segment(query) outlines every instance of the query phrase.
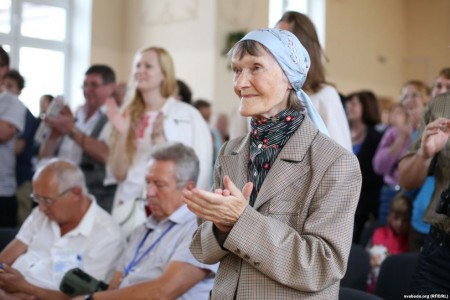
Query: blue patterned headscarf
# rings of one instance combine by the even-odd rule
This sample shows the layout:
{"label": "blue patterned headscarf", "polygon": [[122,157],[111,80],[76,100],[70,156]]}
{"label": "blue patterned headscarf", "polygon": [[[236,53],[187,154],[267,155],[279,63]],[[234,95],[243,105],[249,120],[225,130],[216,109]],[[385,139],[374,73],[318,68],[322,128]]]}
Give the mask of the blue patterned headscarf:
{"label": "blue patterned headscarf", "polygon": [[306,79],[308,71],[310,67],[310,59],[306,50],[294,34],[289,31],[271,28],[265,29],[258,29],[247,34],[241,41],[248,40],[252,40],[258,42],[267,48],[275,58],[290,82],[293,88],[297,93],[298,98],[303,102],[309,116],[321,132],[327,135],[329,135],[328,131],[321,117],[313,105],[309,97],[302,89],[302,87]]}

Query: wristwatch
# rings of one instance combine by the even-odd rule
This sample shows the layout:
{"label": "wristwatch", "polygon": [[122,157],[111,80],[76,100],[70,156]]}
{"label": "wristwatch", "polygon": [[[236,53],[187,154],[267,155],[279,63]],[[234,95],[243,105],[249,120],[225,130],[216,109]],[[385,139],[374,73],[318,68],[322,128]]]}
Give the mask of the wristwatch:
{"label": "wristwatch", "polygon": [[68,135],[71,139],[74,139],[74,137],[76,133],[77,128],[74,126],[73,126],[69,132]]}
{"label": "wristwatch", "polygon": [[93,298],[93,294],[88,294],[90,295],[86,295],[84,299],[85,300],[95,300]]}

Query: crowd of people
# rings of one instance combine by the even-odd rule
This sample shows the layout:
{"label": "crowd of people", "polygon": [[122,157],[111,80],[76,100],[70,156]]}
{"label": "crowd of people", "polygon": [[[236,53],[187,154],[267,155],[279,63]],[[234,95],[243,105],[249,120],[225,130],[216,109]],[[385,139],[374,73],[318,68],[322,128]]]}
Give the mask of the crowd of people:
{"label": "crowd of people", "polygon": [[[383,124],[376,92],[364,89],[344,95],[325,78],[324,55],[313,24],[308,17],[297,12],[286,12],[275,27],[250,32],[230,49],[228,54],[233,74],[234,91],[239,99],[239,120],[232,117],[229,123],[245,121],[241,134],[229,133],[227,115],[215,115],[211,102],[201,99],[193,100],[190,86],[176,78],[174,63],[168,50],[158,47],[143,48],[135,54],[129,84],[117,84],[113,68],[97,63],[87,68],[82,86],[85,103],[74,111],[58,97],[42,94],[38,119],[19,100],[26,81],[17,70],[9,69],[9,55],[0,46],[0,228],[20,228],[15,238],[0,253],[0,299],[208,299],[337,298],[340,279],[344,276],[352,242],[357,244],[368,227],[377,226],[366,246],[371,258],[372,271],[367,275],[368,291],[373,292],[380,266],[386,256],[411,251],[420,251],[419,263],[414,277],[413,291],[419,294],[449,292],[450,209],[448,140],[450,136],[450,110],[447,106],[450,89],[450,68],[442,68],[431,89],[422,81],[410,80],[399,87],[399,101],[393,101],[388,109],[388,122]],[[77,291],[67,273],[77,267],[105,285],[103,289]]]}

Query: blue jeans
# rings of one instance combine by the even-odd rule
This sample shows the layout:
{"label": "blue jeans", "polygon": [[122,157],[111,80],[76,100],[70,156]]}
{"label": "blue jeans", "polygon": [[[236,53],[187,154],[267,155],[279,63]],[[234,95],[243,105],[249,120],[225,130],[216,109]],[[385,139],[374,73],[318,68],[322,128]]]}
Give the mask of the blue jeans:
{"label": "blue jeans", "polygon": [[420,254],[412,281],[412,285],[411,286],[413,294],[431,294],[444,293],[448,295],[450,294],[450,235],[432,226],[430,231],[426,238]]}

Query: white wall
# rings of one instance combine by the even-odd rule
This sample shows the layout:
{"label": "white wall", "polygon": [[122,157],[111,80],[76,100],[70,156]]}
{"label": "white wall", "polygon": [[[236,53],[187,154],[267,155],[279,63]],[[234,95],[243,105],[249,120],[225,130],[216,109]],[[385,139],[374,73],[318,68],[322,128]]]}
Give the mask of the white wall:
{"label": "white wall", "polygon": [[127,4],[122,0],[93,0],[92,5],[92,9],[95,13],[92,19],[92,33],[91,42],[92,46],[91,53],[91,64],[107,64],[117,73],[118,81],[123,80],[122,75],[124,71],[122,60],[123,60],[123,54],[125,31],[124,25],[125,21],[124,13],[123,12]]}
{"label": "white wall", "polygon": [[[134,53],[140,48],[155,45],[167,48],[174,58],[177,76],[191,86],[194,98],[205,98],[213,103],[215,111],[229,113],[238,101],[232,90],[232,74],[227,68],[228,62],[222,53],[228,33],[239,30],[250,30],[268,26],[268,0],[93,0],[92,10],[92,32],[90,62],[102,62],[111,64],[117,72],[119,80],[128,80]],[[447,15],[450,10],[450,0],[321,0],[326,2],[326,35],[325,52],[330,61],[326,63],[327,77],[344,94],[363,89],[370,89],[380,96],[397,99],[401,85],[408,79],[419,79],[431,84],[439,69],[450,64],[449,34],[450,20]]]}
{"label": "white wall", "polygon": [[362,89],[372,89],[377,95],[397,100],[402,84],[408,80],[415,79],[421,80],[431,86],[441,68],[450,66],[450,19],[447,15],[450,11],[450,0],[434,0],[430,1],[416,0],[327,0],[327,42],[326,53],[331,61],[326,65],[329,80],[337,85],[338,89],[344,93]]}
{"label": "white wall", "polygon": [[69,86],[67,87],[68,95],[66,100],[73,109],[84,103],[84,99],[83,94],[80,88],[84,78],[84,73],[89,66],[90,62],[90,57],[92,49],[91,40],[91,21],[92,9],[91,0],[78,0],[72,2],[72,23],[73,31],[71,37],[71,47],[70,52],[71,60],[68,65],[70,69],[70,77]]}
{"label": "white wall", "polygon": [[91,59],[91,63],[108,63],[116,70],[119,81],[128,81],[130,76],[132,60],[137,50],[150,46],[160,46],[166,48],[171,54],[175,63],[177,77],[186,82],[191,88],[193,92],[193,98],[203,98],[213,103],[214,111],[229,113],[234,105],[237,105],[238,101],[232,90],[232,79],[227,60],[222,54],[228,32],[243,30],[249,31],[256,28],[267,26],[268,16],[268,0],[249,0],[245,1],[237,0],[160,0],[156,1],[140,0],[94,0],[93,7],[93,21]]}
{"label": "white wall", "polygon": [[411,79],[417,79],[422,80],[431,85],[436,78],[439,71],[445,67],[450,67],[450,19],[448,15],[450,12],[450,1],[446,0],[435,0],[431,1],[415,0],[408,0],[405,9],[406,24],[407,32],[404,62],[405,68],[405,76],[404,80]]}
{"label": "white wall", "polygon": [[326,54],[330,60],[326,65],[329,81],[336,84],[338,89],[345,94],[362,89],[372,89],[377,95],[397,98],[404,76],[403,54],[404,56],[407,29],[404,21],[405,15],[405,0],[372,0],[368,1],[352,0],[328,0],[327,4],[326,45]]}
{"label": "white wall", "polygon": [[215,65],[214,55],[215,49],[215,41],[214,37],[215,27],[214,17],[215,1],[205,0],[150,1],[142,0],[127,1],[126,21],[124,43],[124,68],[127,79],[130,74],[133,56],[138,49],[151,46],[159,46],[168,50],[174,60],[176,72],[176,76],[186,82],[192,88],[194,98],[201,97],[212,100],[214,88],[212,74],[214,73]]}
{"label": "white wall", "polygon": [[241,30],[248,31],[268,26],[268,9],[269,5],[268,0],[248,0],[244,1],[236,0],[217,0],[217,9],[216,13],[217,17],[216,21],[217,25],[215,40],[217,46],[214,55],[217,67],[214,71],[215,82],[214,107],[215,111],[230,114],[233,108],[237,106],[239,100],[233,91],[232,78],[232,73],[229,67],[229,61],[222,53],[226,45],[228,33]]}

